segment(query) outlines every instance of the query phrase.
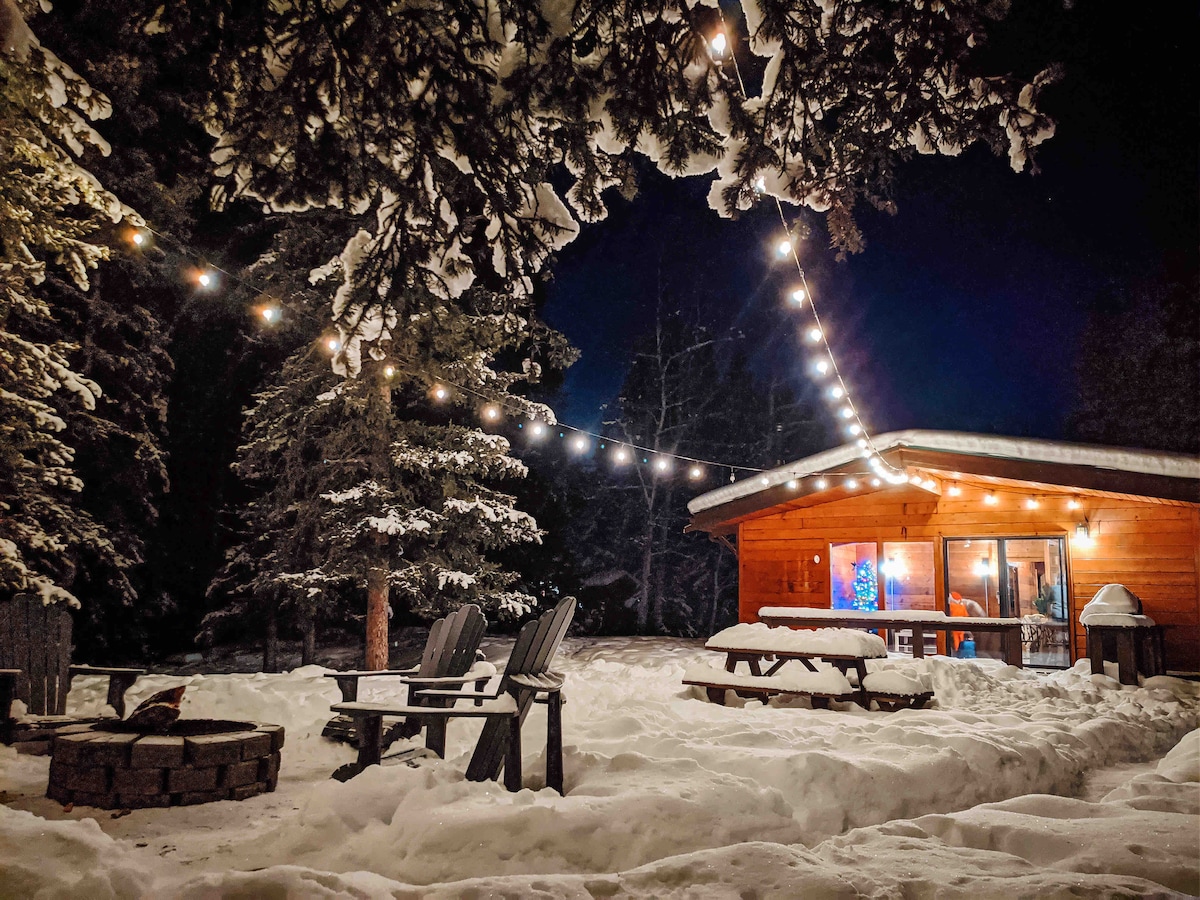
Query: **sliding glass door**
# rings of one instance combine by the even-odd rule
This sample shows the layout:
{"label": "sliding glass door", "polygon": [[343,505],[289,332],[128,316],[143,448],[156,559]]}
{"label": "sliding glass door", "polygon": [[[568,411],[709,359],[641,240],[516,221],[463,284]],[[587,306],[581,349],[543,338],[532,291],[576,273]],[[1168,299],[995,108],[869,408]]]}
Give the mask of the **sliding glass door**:
{"label": "sliding glass door", "polygon": [[965,617],[964,630],[951,635],[954,648],[961,655],[970,654],[972,647],[963,643],[971,640],[976,655],[1000,658],[999,635],[970,634],[969,618],[981,616],[1021,619],[1022,625],[1023,655],[1025,665],[1065,667],[1069,664],[1069,641],[1064,538],[1014,538],[950,539],[945,540],[946,613]]}

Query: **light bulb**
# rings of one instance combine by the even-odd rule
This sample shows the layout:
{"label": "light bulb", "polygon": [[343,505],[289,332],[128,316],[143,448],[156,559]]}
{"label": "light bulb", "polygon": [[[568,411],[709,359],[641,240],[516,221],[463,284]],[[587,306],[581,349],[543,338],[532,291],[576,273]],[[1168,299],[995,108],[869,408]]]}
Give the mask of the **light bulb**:
{"label": "light bulb", "polygon": [[839,385],[834,385],[829,392],[833,399],[841,399],[845,393],[844,389]]}
{"label": "light bulb", "polygon": [[1034,498],[1027,498],[1024,503],[1025,507],[1028,509],[1034,509],[1038,508],[1040,504],[1038,500]]}
{"label": "light bulb", "polygon": [[853,436],[860,434],[862,430],[861,426],[856,423],[849,425],[847,430],[849,434]]}
{"label": "light bulb", "polygon": [[765,190],[765,177],[760,175],[754,180],[754,188],[756,192],[762,194]]}
{"label": "light bulb", "polygon": [[823,374],[827,374],[830,369],[830,365],[827,359],[822,359],[816,362],[815,367],[818,373]]}
{"label": "light bulb", "polygon": [[949,496],[960,496],[962,491],[960,486],[955,484],[951,485],[947,488],[947,492]]}
{"label": "light bulb", "polygon": [[798,489],[799,485],[799,481],[793,479],[786,482],[786,487],[790,490],[794,491]]}
{"label": "light bulb", "polygon": [[936,488],[936,484],[932,479],[927,479],[922,481],[921,485],[924,489],[932,491]]}
{"label": "light bulb", "polygon": [[860,438],[855,442],[859,448],[865,448],[869,445],[865,438]]}
{"label": "light bulb", "polygon": [[810,341],[815,342],[820,341],[822,337],[822,333],[821,329],[817,327],[813,327],[808,331],[807,336]]}
{"label": "light bulb", "polygon": [[791,238],[784,238],[779,241],[776,250],[778,256],[785,257],[791,253],[793,246]]}
{"label": "light bulb", "polygon": [[668,472],[671,468],[671,463],[668,457],[658,457],[655,461],[655,468],[661,472]]}
{"label": "light bulb", "polygon": [[852,479],[847,479],[844,483],[845,487],[850,490],[854,490],[858,488],[858,483],[856,479],[850,478]]}
{"label": "light bulb", "polygon": [[852,407],[846,406],[840,409],[839,414],[843,419],[849,419],[853,417],[854,413]]}
{"label": "light bulb", "polygon": [[910,476],[908,480],[910,484],[916,485],[920,485],[922,480],[921,476],[915,474]]}
{"label": "light bulb", "polygon": [[759,479],[761,485],[766,486],[770,484],[769,477],[764,476]]}
{"label": "light bulb", "polygon": [[693,466],[689,471],[689,476],[692,480],[696,480],[701,478],[703,474],[703,470],[698,466]]}
{"label": "light bulb", "polygon": [[328,350],[335,353],[341,349],[341,343],[337,338],[331,337],[326,340],[325,344]]}
{"label": "light bulb", "polygon": [[984,500],[985,504],[990,505],[997,505],[999,501],[997,495],[993,493],[988,493],[990,494],[985,495]]}
{"label": "light bulb", "polygon": [[531,432],[534,437],[539,438],[543,436],[545,432],[545,426],[539,422],[535,422],[531,427]]}
{"label": "light bulb", "polygon": [[215,284],[215,277],[210,271],[201,271],[196,277],[197,282],[201,287],[208,288]]}
{"label": "light bulb", "polygon": [[[434,388],[433,395],[438,401],[444,400],[448,397],[449,393],[445,387],[439,385]],[[494,418],[494,416],[489,416],[490,418]],[[493,408],[492,412],[496,412]]]}
{"label": "light bulb", "polygon": [[805,292],[802,288],[794,289],[791,294],[791,300],[794,304],[798,305],[802,304],[805,298]]}
{"label": "light bulb", "polygon": [[727,48],[727,40],[724,32],[717,32],[710,41],[710,45],[712,50],[715,55],[719,56],[724,54]]}
{"label": "light bulb", "polygon": [[1067,508],[1071,510],[1076,510],[1080,508],[1081,504],[1079,500],[1071,497],[1067,504]]}
{"label": "light bulb", "polygon": [[617,463],[626,463],[629,459],[629,452],[624,447],[620,447],[615,452],[614,456]]}
{"label": "light bulb", "polygon": [[131,242],[138,247],[142,247],[146,242],[146,236],[140,231],[136,230],[132,232],[130,238]]}
{"label": "light bulb", "polygon": [[272,324],[277,321],[278,321],[281,316],[281,311],[278,307],[268,306],[260,309],[260,315],[265,322]]}
{"label": "light bulb", "polygon": [[814,482],[814,486],[819,490],[824,490],[827,486],[827,480],[824,478],[819,478]]}
{"label": "light bulb", "polygon": [[586,451],[588,447],[588,443],[587,439],[581,436],[576,436],[572,442],[572,447],[575,452],[581,453]]}
{"label": "light bulb", "polygon": [[879,478],[871,478],[870,482],[871,486],[876,488],[881,486],[881,482]]}
{"label": "light bulb", "polygon": [[490,420],[495,420],[499,418],[500,413],[498,408],[493,405],[489,405],[484,408],[484,417]]}
{"label": "light bulb", "polygon": [[395,376],[395,370],[394,366],[389,365],[384,368],[383,372],[386,378],[390,379]]}

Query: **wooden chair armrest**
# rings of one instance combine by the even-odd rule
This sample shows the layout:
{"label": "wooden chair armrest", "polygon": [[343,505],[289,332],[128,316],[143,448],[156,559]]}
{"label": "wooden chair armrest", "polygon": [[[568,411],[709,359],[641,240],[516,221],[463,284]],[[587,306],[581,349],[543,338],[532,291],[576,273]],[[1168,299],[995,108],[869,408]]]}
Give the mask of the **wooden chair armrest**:
{"label": "wooden chair armrest", "polygon": [[[355,702],[334,704],[330,708],[335,712],[356,718],[378,716],[451,718],[458,717],[482,717],[498,715],[516,715],[519,711],[515,700],[506,694],[499,697],[486,699],[481,706],[452,707],[447,708]],[[468,694],[471,698],[477,695]]]}
{"label": "wooden chair armrest", "polygon": [[440,685],[449,686],[462,685],[474,682],[488,681],[497,674],[496,666],[485,661],[479,661],[469,671],[460,676],[444,676],[432,677],[410,676],[403,679],[404,683],[414,686],[427,685],[435,686]]}
{"label": "wooden chair armrest", "polygon": [[546,672],[539,674],[519,674],[510,676],[510,681],[518,686],[538,691],[560,691],[565,680],[564,676],[558,673]]}
{"label": "wooden chair armrest", "polygon": [[459,699],[469,699],[479,701],[488,701],[500,696],[508,696],[507,693],[501,694],[495,692],[489,693],[469,690],[425,689],[417,690],[413,689],[413,697],[426,698]]}
{"label": "wooden chair armrest", "polygon": [[418,667],[414,666],[403,670],[353,670],[341,672],[334,672],[324,673],[324,677],[335,678],[358,678],[380,676],[408,676],[414,674],[418,671]]}
{"label": "wooden chair armrest", "polygon": [[84,664],[69,665],[68,670],[72,676],[96,675],[100,676],[129,675],[138,676],[146,674],[147,670],[143,668],[109,667],[96,667]]}

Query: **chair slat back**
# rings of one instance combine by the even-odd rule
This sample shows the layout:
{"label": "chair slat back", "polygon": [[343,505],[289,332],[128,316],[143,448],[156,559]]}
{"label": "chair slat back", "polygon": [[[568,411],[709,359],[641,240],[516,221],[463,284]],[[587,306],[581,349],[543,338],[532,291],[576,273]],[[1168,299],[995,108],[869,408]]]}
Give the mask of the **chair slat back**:
{"label": "chair slat back", "polygon": [[436,677],[436,670],[439,664],[443,648],[448,617],[442,617],[432,623],[422,655],[417,674],[422,677]]}
{"label": "chair slat back", "polygon": [[456,612],[458,635],[456,639],[446,641],[446,652],[443,676],[452,676],[464,675],[475,662],[478,648],[486,628],[487,621],[479,607],[474,604],[466,604]]}
{"label": "chair slat back", "polygon": [[15,696],[25,702],[31,715],[61,715],[65,712],[66,698],[69,686],[69,668],[72,637],[72,619],[64,604],[43,604],[39,596],[22,593],[0,603],[0,668],[14,668],[23,670],[17,680]]}
{"label": "chair slat back", "polygon": [[505,684],[509,676],[517,674],[540,674],[547,670],[572,619],[576,605],[574,598],[567,598],[559,603],[556,607],[522,627],[504,672]]}
{"label": "chair slat back", "polygon": [[465,674],[474,661],[479,644],[486,628],[486,620],[477,604],[466,604],[458,610],[434,622],[431,628],[418,673],[419,677],[451,677]]}

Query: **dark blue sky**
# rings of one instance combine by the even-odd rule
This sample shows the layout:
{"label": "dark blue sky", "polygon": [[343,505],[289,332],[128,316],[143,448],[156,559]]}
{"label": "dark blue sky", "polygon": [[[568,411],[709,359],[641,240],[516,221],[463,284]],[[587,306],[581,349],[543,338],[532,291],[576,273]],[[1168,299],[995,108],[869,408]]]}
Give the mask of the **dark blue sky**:
{"label": "dark blue sky", "polygon": [[[920,157],[901,168],[895,217],[862,210],[860,220],[868,242],[865,252],[838,263],[819,230],[801,249],[801,257],[840,363],[874,432],[915,426],[1060,438],[1071,401],[1077,341],[1100,296],[1172,275],[1195,273],[1200,237],[1197,166],[1197,11],[1194,5],[1167,3],[1141,7],[1087,1],[1065,9],[1062,3],[1016,0],[1011,18],[995,35],[989,52],[1006,63],[1003,69],[1028,78],[1049,61],[1065,65],[1064,80],[1045,92],[1042,105],[1058,120],[1058,134],[1040,149],[1038,175],[1014,174],[1004,160],[979,147],[957,159]],[[768,243],[780,228],[771,204],[734,222],[720,219],[705,205],[709,179],[675,181],[652,174],[633,203],[616,198],[608,221],[589,227],[562,253],[550,287],[546,315],[584,354],[568,375],[558,409],[563,420],[585,426],[599,421],[598,407],[620,389],[633,340],[651,324],[660,283],[725,326],[743,325],[758,335],[762,366],[802,370],[806,356],[781,301],[791,281],[773,259]]]}

